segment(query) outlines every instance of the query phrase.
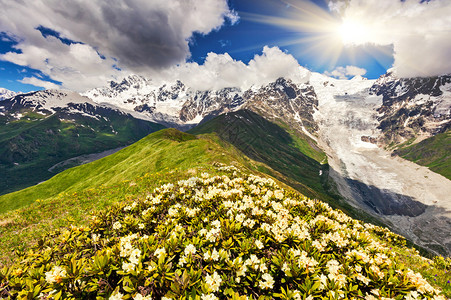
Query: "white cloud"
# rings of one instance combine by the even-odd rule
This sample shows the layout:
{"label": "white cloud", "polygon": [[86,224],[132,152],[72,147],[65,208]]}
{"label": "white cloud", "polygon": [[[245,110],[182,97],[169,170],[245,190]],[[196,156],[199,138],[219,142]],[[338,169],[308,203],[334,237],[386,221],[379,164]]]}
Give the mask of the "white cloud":
{"label": "white cloud", "polygon": [[397,74],[402,77],[431,76],[451,73],[451,0],[433,0],[421,2],[417,0],[407,0],[403,1],[395,0],[334,0],[328,5],[331,9],[339,12],[344,20],[348,20],[353,24],[360,24],[367,29],[366,38],[363,42],[379,45],[394,45],[394,67]]}
{"label": "white cloud", "polygon": [[324,74],[328,76],[334,77],[340,79],[347,79],[351,78],[355,76],[362,76],[366,74],[367,70],[363,68],[360,68],[355,66],[351,66],[347,65],[349,66],[343,67],[340,66],[330,72],[326,71]]}
{"label": "white cloud", "polygon": [[310,72],[306,69],[300,66],[297,61],[292,55],[284,53],[277,47],[271,47],[265,46],[261,55],[255,55],[253,59],[246,64],[241,61],[235,60],[227,53],[221,54],[209,53],[203,65],[195,63],[185,63],[167,70],[158,74],[154,74],[153,78],[170,81],[179,79],[187,85],[197,90],[219,89],[227,87],[238,87],[244,90],[252,86],[260,86],[274,81],[280,77],[288,78],[300,84],[309,80]]}
{"label": "white cloud", "polygon": [[47,81],[41,80],[35,77],[26,77],[21,80],[18,81],[25,84],[29,84],[33,85],[37,87],[42,87],[46,89],[59,89],[60,87],[60,86],[51,82]]}
{"label": "white cloud", "polygon": [[[39,70],[53,79],[62,82],[63,87],[75,90],[82,90],[104,84],[108,79],[114,79],[128,72],[145,73],[154,70],[162,70],[185,61],[190,55],[188,43],[194,32],[206,34],[221,27],[226,19],[232,24],[238,22],[239,16],[228,8],[227,0],[132,0],[124,1],[100,0],[96,1],[86,0],[63,1],[51,0],[17,1],[1,0],[2,14],[0,21],[0,32],[4,32],[18,43],[16,47],[21,53],[12,52],[0,55],[0,59]],[[52,35],[45,37],[36,28],[41,26],[60,32],[62,38],[82,43],[68,45]],[[116,65],[124,71],[118,72]]]}

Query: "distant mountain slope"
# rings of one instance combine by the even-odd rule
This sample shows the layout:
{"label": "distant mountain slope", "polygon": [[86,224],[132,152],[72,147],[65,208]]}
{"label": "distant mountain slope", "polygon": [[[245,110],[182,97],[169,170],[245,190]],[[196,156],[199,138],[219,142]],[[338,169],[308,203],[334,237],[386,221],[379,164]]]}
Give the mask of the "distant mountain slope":
{"label": "distant mountain slope", "polygon": [[451,180],[451,130],[447,130],[446,132],[438,134],[413,145],[407,145],[394,151],[395,154],[424,166],[428,167],[435,172],[440,174]]}
{"label": "distant mountain slope", "polygon": [[309,138],[304,136],[301,140],[300,136],[290,135],[285,129],[274,123],[270,122],[261,116],[249,110],[242,110],[217,117],[200,125],[188,132],[195,134],[215,133],[223,140],[233,145],[247,156],[257,161],[262,162],[292,181],[297,182],[297,187],[300,191],[309,196],[323,199],[328,197],[322,182],[327,176],[326,174],[327,166],[320,163],[326,158],[324,153],[317,148],[313,148],[304,140]]}
{"label": "distant mountain slope", "polygon": [[0,109],[2,113],[0,117],[0,170],[2,177],[0,184],[0,195],[32,185],[49,178],[62,169],[48,171],[52,166],[64,160],[84,154],[95,153],[131,144],[150,133],[164,128],[164,126],[135,118],[116,109],[97,105],[88,99],[71,92],[53,91],[42,91],[33,93],[20,95],[0,102]]}

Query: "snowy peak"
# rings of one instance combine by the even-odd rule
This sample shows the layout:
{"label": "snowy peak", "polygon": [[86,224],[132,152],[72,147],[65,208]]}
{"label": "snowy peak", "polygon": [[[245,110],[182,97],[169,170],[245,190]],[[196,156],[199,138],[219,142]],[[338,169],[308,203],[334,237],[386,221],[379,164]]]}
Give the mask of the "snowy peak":
{"label": "snowy peak", "polygon": [[30,112],[39,114],[46,117],[57,114],[60,119],[69,120],[73,120],[79,117],[86,117],[99,120],[114,112],[114,114],[125,115],[125,113],[117,108],[110,106],[106,106],[97,104],[90,99],[75,92],[60,90],[45,90],[24,94],[20,94],[8,99],[4,100],[0,103],[0,115],[6,118],[6,122],[20,119],[25,116]]}
{"label": "snowy peak", "polygon": [[304,84],[296,84],[289,80],[281,78],[264,86],[255,86],[244,92],[239,87],[232,87],[215,90],[196,90],[188,87],[180,81],[158,85],[142,77],[129,77],[118,83],[111,83],[106,87],[89,91],[83,94],[97,103],[107,102],[130,111],[134,111],[143,118],[169,126],[181,129],[187,129],[201,122],[224,113],[234,111],[245,107],[261,114],[272,120],[279,118],[290,119],[289,123],[299,129],[303,128],[313,132],[315,128],[312,117],[314,107],[317,101],[315,92],[311,86]]}
{"label": "snowy peak", "polygon": [[24,107],[29,107],[40,110],[45,110],[52,111],[56,108],[60,108],[67,107],[69,103],[88,103],[92,105],[96,104],[92,100],[77,93],[72,91],[58,90],[45,90],[24,94],[20,94],[8,100],[13,104],[18,105]]}
{"label": "snowy peak", "polygon": [[8,90],[4,88],[0,88],[0,101],[3,100],[11,98],[18,94],[18,93]]}

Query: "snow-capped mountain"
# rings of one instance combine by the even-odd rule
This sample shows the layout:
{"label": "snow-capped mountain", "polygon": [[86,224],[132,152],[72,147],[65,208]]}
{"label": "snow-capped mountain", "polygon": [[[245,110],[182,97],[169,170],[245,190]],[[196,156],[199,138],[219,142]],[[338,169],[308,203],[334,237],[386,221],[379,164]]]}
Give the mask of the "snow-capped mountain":
{"label": "snow-capped mountain", "polygon": [[0,88],[0,101],[13,97],[18,94],[18,93],[8,90],[4,88]]}
{"label": "snow-capped mountain", "polygon": [[47,116],[54,115],[57,111],[61,117],[63,114],[70,119],[70,116],[81,116],[93,118],[98,120],[104,117],[99,111],[103,111],[103,113],[109,110],[114,110],[120,114],[124,114],[121,110],[96,104],[90,99],[72,91],[54,90],[45,90],[24,94],[20,94],[14,97],[5,100],[0,103],[0,115],[4,116],[8,122],[12,120],[17,120],[22,118],[24,110],[29,110],[35,113]]}
{"label": "snow-capped mountain", "polygon": [[180,129],[188,129],[199,123],[203,118],[214,112],[216,115],[227,111],[227,108],[233,108],[241,104],[240,99],[240,90],[232,88],[215,91],[195,91],[186,87],[182,82],[178,81],[172,84],[168,83],[160,85],[154,85],[152,81],[141,76],[132,75],[119,82],[112,81],[108,86],[91,90],[83,94],[97,103],[109,103],[128,111],[134,111],[138,117],[150,120],[169,126],[176,127]]}
{"label": "snow-capped mountain", "polygon": [[111,82],[108,86],[91,90],[83,94],[97,103],[110,103],[129,111],[134,111],[136,116],[166,125],[182,129],[188,129],[203,121],[227,112],[235,111],[241,108],[248,108],[266,116],[271,120],[282,119],[309,134],[315,132],[315,126],[312,115],[316,104],[316,96],[311,86],[303,84],[298,86],[289,80],[281,79],[262,87],[253,87],[249,90],[243,91],[234,87],[217,90],[194,90],[186,86],[182,82],[166,83],[156,87],[152,81],[143,77],[133,75],[119,82]]}

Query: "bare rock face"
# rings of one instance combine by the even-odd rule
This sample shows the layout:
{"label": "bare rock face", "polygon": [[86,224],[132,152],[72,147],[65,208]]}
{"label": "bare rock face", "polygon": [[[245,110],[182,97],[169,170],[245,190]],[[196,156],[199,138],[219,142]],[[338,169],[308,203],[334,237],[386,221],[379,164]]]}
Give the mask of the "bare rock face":
{"label": "bare rock face", "polygon": [[361,136],[361,141],[368,143],[377,144],[377,139],[376,137],[368,136]]}
{"label": "bare rock face", "polygon": [[426,138],[445,131],[451,127],[451,75],[423,78],[396,78],[392,73],[387,73],[379,78],[371,88],[371,92],[382,96],[383,103],[378,110],[380,116],[378,119],[380,123],[379,128],[382,132],[380,140],[383,144],[387,145],[392,143],[399,144],[413,138]]}
{"label": "bare rock face", "polygon": [[269,120],[274,121],[281,120],[293,129],[308,135],[314,136],[318,128],[313,116],[318,104],[317,96],[312,86],[307,84],[297,85],[290,80],[280,78],[275,82],[262,87],[257,90],[249,90],[245,92],[243,97],[247,100],[244,107],[253,111],[263,116]]}

